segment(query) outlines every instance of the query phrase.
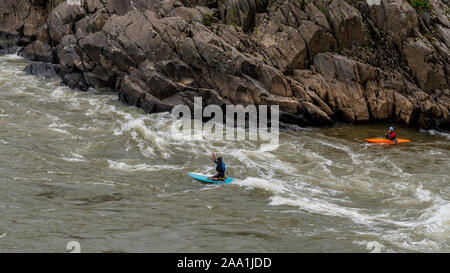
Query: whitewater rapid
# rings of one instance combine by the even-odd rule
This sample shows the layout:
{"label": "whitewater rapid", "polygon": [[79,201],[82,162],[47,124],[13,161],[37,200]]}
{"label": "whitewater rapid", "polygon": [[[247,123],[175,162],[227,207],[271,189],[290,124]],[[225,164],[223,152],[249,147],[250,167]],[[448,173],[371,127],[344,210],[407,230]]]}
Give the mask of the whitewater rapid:
{"label": "whitewater rapid", "polygon": [[[449,134],[432,131],[415,131],[401,127],[397,128],[400,134],[414,141],[405,145],[391,146],[366,144],[362,139],[381,135],[387,125],[368,125],[360,126],[340,125],[324,128],[302,128],[280,132],[280,146],[276,147],[252,141],[220,141],[183,139],[175,133],[183,123],[168,113],[148,114],[119,102],[116,94],[97,91],[79,92],[60,85],[58,80],[39,79],[21,72],[27,62],[15,55],[0,56],[0,110],[1,194],[0,241],[1,251],[27,251],[31,241],[37,250],[65,251],[58,244],[73,237],[80,237],[89,251],[210,251],[361,252],[450,252],[450,185]],[[220,154],[227,164],[227,174],[237,179],[230,185],[205,185],[189,179],[186,172],[213,173],[212,152]],[[47,234],[45,222],[57,222]],[[106,218],[101,223],[94,217]]]}

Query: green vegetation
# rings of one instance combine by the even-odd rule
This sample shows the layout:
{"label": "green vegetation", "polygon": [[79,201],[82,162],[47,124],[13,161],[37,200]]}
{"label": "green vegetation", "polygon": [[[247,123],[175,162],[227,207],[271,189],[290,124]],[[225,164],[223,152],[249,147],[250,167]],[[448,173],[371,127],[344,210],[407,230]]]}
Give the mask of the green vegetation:
{"label": "green vegetation", "polygon": [[233,9],[232,12],[232,18],[233,20],[237,20],[238,19],[238,15],[237,11]]}
{"label": "green vegetation", "polygon": [[238,11],[234,10],[232,10],[232,22],[226,25],[238,26],[240,24],[236,23],[240,21],[239,20]]}
{"label": "green vegetation", "polygon": [[426,35],[425,33],[425,36],[430,43],[432,43],[436,41],[435,39],[431,34],[427,33]]}
{"label": "green vegetation", "polygon": [[409,0],[410,4],[418,11],[429,11],[431,9],[431,5],[428,0]]}
{"label": "green vegetation", "polygon": [[209,14],[211,13],[206,13],[208,14],[205,14],[203,20],[203,24],[206,26],[211,26],[213,15]]}
{"label": "green vegetation", "polygon": [[319,6],[318,8],[325,16],[326,14],[326,8],[323,6]]}
{"label": "green vegetation", "polygon": [[233,26],[237,27],[239,25],[237,23],[233,22],[232,22],[228,24],[224,24],[227,26]]}

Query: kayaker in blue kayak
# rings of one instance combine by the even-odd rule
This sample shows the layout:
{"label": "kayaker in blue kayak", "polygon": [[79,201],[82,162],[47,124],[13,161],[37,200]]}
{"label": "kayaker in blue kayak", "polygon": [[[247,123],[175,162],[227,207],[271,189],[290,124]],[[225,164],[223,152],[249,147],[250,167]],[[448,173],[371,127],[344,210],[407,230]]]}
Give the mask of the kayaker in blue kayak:
{"label": "kayaker in blue kayak", "polygon": [[222,182],[225,178],[225,164],[222,160],[222,157],[218,157],[217,160],[214,153],[212,153],[212,158],[213,162],[217,164],[216,169],[216,170],[218,173],[214,176],[207,178],[210,180],[217,181],[221,180]]}

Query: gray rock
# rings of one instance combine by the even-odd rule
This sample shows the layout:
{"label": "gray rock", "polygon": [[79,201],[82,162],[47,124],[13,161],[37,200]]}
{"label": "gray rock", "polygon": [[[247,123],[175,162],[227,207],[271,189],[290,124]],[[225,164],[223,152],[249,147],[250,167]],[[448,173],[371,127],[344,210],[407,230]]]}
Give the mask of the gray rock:
{"label": "gray rock", "polygon": [[51,63],[55,62],[54,61],[54,55],[52,47],[49,45],[38,40],[26,46],[20,53],[20,56],[24,57],[32,61]]}
{"label": "gray rock", "polygon": [[[22,54],[30,59],[57,63],[63,83],[71,87],[86,90],[91,87],[116,89],[120,101],[143,109],[149,113],[167,111],[176,104],[183,103],[192,107],[194,96],[201,96],[205,105],[210,104],[275,104],[280,106],[282,121],[299,125],[325,125],[336,121],[355,123],[381,120],[415,126],[444,128],[450,124],[450,55],[448,51],[448,17],[445,4],[439,0],[432,1],[432,10],[426,13],[418,13],[408,2],[401,0],[360,1],[280,0],[276,1],[258,0],[82,0],[80,5],[70,5],[62,0],[47,1],[35,0],[5,0],[0,2],[0,36],[12,39],[13,43],[0,45],[0,54],[15,52],[18,42],[25,47]],[[33,74],[52,73],[50,67],[35,64],[26,69]]]}
{"label": "gray rock", "polygon": [[4,41],[6,42],[0,42],[0,55],[9,54],[14,54],[18,52],[18,51],[22,48],[14,44],[16,43],[14,42]]}
{"label": "gray rock", "polygon": [[48,63],[45,63],[36,62],[29,64],[25,67],[24,71],[29,74],[32,75],[39,77],[48,78],[58,78],[59,76],[59,69],[56,65]]}
{"label": "gray rock", "polygon": [[83,91],[87,91],[89,87],[89,86],[83,74],[84,73],[76,72],[70,72],[72,73],[67,73],[63,75],[62,76],[62,82],[71,88],[78,89]]}

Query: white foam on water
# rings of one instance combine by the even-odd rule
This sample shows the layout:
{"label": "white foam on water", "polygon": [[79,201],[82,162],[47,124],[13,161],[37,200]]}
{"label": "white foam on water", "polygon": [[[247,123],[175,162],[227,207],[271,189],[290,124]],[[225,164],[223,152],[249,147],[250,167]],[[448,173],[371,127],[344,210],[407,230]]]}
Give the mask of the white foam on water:
{"label": "white foam on water", "polygon": [[390,164],[394,170],[394,174],[398,175],[400,177],[410,177],[413,175],[411,174],[406,172],[402,169],[393,163]]}
{"label": "white foam on water", "polygon": [[397,230],[391,230],[385,231],[381,234],[371,234],[378,237],[383,241],[390,242],[388,243],[394,245],[404,250],[401,251],[409,251],[432,252],[438,250],[442,247],[438,242],[430,240],[431,239],[421,237],[421,239],[416,239],[411,233],[408,229],[401,229]]}
{"label": "white foam on water", "polygon": [[112,183],[106,182],[102,181],[104,182],[88,182],[85,184],[94,185],[99,185],[106,186],[115,187],[117,186],[116,183]]}
{"label": "white foam on water", "polygon": [[258,152],[262,152],[264,153],[276,151],[279,147],[279,144],[277,143],[261,143]]}
{"label": "white foam on water", "polygon": [[309,160],[313,160],[318,163],[322,163],[328,165],[337,165],[334,162],[322,156],[318,153],[310,150],[306,150],[302,152]]}
{"label": "white foam on water", "polygon": [[404,178],[408,178],[412,176],[412,174],[404,171],[393,162],[392,161],[388,156],[378,156],[368,162],[366,170],[369,171],[374,171],[388,175],[390,177]]}
{"label": "white foam on water", "polygon": [[434,205],[427,209],[425,211],[418,219],[420,222],[417,223],[417,226],[425,229],[432,237],[443,240],[450,240],[450,202],[442,200]]}
{"label": "white foam on water", "polygon": [[70,158],[62,157],[63,160],[70,162],[84,162],[85,160],[74,158]]}
{"label": "white foam on water", "polygon": [[89,126],[88,124],[84,124],[83,126],[78,128],[78,130],[83,131],[95,131],[99,129],[96,127]]}
{"label": "white foam on water", "polygon": [[250,160],[246,151],[242,149],[234,149],[230,151],[228,151],[228,155],[234,157],[245,164],[246,166],[256,168],[259,166],[254,161]]}
{"label": "white foam on water", "polygon": [[[259,189],[263,190],[271,194],[269,205],[276,206],[290,206],[297,207],[307,212],[330,216],[334,216],[347,218],[355,222],[369,225],[374,223],[378,218],[382,218],[384,215],[371,216],[363,213],[362,210],[355,208],[350,208],[342,206],[326,201],[325,191],[321,189],[313,189],[301,190],[306,188],[300,186],[292,187],[283,182],[272,178],[264,179],[253,177],[249,177],[243,180],[237,180],[235,184],[245,187],[250,190]],[[315,198],[312,198],[311,192],[315,192]]]}
{"label": "white foam on water", "polygon": [[58,101],[62,99],[66,99],[66,98],[70,97],[71,93],[69,92],[75,92],[71,90],[64,86],[57,86],[51,93],[49,97],[54,101]]}
{"label": "white foam on water", "polygon": [[[51,128],[60,128],[69,127],[73,128],[74,126],[70,124],[64,123],[60,124],[62,123],[59,123],[55,120],[48,126]],[[56,119],[59,120],[57,117]]]}
{"label": "white foam on water", "polygon": [[1,235],[0,234],[0,239],[6,237],[6,235],[9,233],[6,232],[4,233]]}
{"label": "white foam on water", "polygon": [[385,247],[384,245],[376,241],[371,241],[366,243],[366,249],[370,251],[372,253],[381,253]]}
{"label": "white foam on water", "polygon": [[[338,145],[331,142],[323,141],[319,139],[315,139],[316,142],[318,142],[322,145],[330,147],[344,152],[349,155],[352,160],[353,163],[356,164],[360,164],[361,162],[362,161],[358,159],[363,155],[361,153],[357,153],[352,151],[352,149],[348,146],[344,144]],[[336,142],[336,139],[333,140]]]}
{"label": "white foam on water", "polygon": [[90,98],[89,97],[81,101],[84,103],[86,103],[90,105],[89,109],[85,112],[85,116],[88,117],[93,118],[104,115],[113,117],[120,116],[119,119],[120,121],[120,118],[127,119],[129,119],[133,116],[130,114],[119,110],[113,105],[108,104],[108,102],[112,99],[109,97],[107,97],[106,100],[98,97]]}
{"label": "white foam on water", "polygon": [[181,143],[189,142],[191,139],[190,135],[188,136],[183,133],[182,128],[182,119],[175,120],[174,118],[173,122],[171,122],[169,126],[168,131],[171,132],[168,136],[171,140],[171,141]]}
{"label": "white foam on water", "polygon": [[438,131],[433,129],[429,130],[425,130],[421,129],[420,132],[425,133],[429,133],[427,134],[442,136],[448,138],[446,139],[450,139],[450,134],[448,133]]}
{"label": "white foam on water", "polygon": [[19,61],[23,60],[23,57],[20,56],[16,53],[12,54],[8,54],[0,56],[0,60],[9,61]]}
{"label": "white foam on water", "polygon": [[268,152],[263,152],[259,150],[243,149],[236,149],[230,148],[226,154],[235,158],[250,168],[252,168],[258,172],[262,175],[264,174],[260,170],[272,171],[277,170],[290,175],[298,170],[289,163],[280,160],[276,158],[276,156]]}
{"label": "white foam on water", "polygon": [[316,198],[317,199],[312,199],[304,197],[292,195],[289,197],[285,197],[278,195],[272,197],[270,205],[277,206],[291,206],[298,207],[306,212],[313,213],[330,216],[334,216],[347,218],[353,221],[364,224],[369,225],[373,223],[373,217],[366,215],[361,213],[359,209],[353,208],[348,208],[344,207]]}
{"label": "white foam on water", "polygon": [[[150,157],[155,155],[155,147],[159,151],[161,156],[165,159],[167,159],[171,156],[169,152],[170,150],[170,143],[166,137],[157,136],[161,131],[148,129],[151,128],[144,123],[150,119],[148,116],[142,116],[138,118],[135,118],[129,115],[125,121],[120,121],[120,130],[114,129],[114,135],[119,136],[119,135],[128,134],[136,143],[142,154],[146,157]],[[167,132],[163,132],[164,135]]]}
{"label": "white foam on water", "polygon": [[50,114],[45,114],[46,117],[52,120],[52,123],[49,125],[48,126],[50,130],[64,134],[71,135],[71,133],[66,130],[65,130],[61,128],[68,127],[74,127],[73,125],[67,124],[61,124],[57,121],[61,120],[57,117]]}
{"label": "white foam on water", "polygon": [[[328,188],[322,187],[308,183],[307,183],[300,180],[295,182],[292,188],[296,190],[292,192],[297,192],[306,193],[308,196],[313,197],[319,197],[321,196],[325,198],[325,197],[332,198],[337,194],[341,194],[344,192]],[[339,200],[339,201],[343,201],[341,196]]]}
{"label": "white foam on water", "polygon": [[134,165],[128,164],[124,162],[120,162],[111,160],[107,160],[109,165],[109,168],[114,169],[128,171],[132,172],[135,171],[146,171],[153,172],[151,171],[171,170],[180,169],[182,168],[168,165],[158,165],[138,164]]}
{"label": "white foam on water", "polygon": [[437,151],[430,150],[429,153],[431,155],[446,155],[444,153]]}
{"label": "white foam on water", "polygon": [[149,146],[143,139],[138,138],[138,134],[134,131],[130,133],[130,134],[133,140],[135,140],[137,143],[138,148],[139,148],[142,155],[148,158],[155,156],[155,152],[153,148],[154,147]]}
{"label": "white foam on water", "polygon": [[68,135],[72,135],[67,131],[59,128],[53,128],[49,127],[50,129],[50,130],[64,134]]}
{"label": "white foam on water", "polygon": [[[364,247],[366,249],[371,253],[377,253],[392,252],[391,250],[387,248],[384,244],[377,241],[359,240],[355,240],[352,242],[356,245],[359,245]],[[376,234],[371,234],[370,237],[372,237],[376,236]]]}
{"label": "white foam on water", "polygon": [[157,194],[157,197],[167,197],[179,195],[185,194],[198,192],[200,189],[200,191],[204,191],[213,190],[218,188],[222,186],[221,184],[208,183],[208,185],[206,185],[203,187],[199,189],[187,190],[179,191],[181,192],[165,193]]}
{"label": "white foam on water", "polygon": [[71,155],[74,157],[62,157],[63,160],[71,162],[86,162],[86,160],[83,156],[73,152],[71,152]]}
{"label": "white foam on water", "polygon": [[441,198],[441,197],[426,190],[419,186],[414,193],[420,202],[432,202],[432,205],[419,211],[420,215],[416,217],[410,217],[407,219],[403,220],[389,212],[383,217],[377,216],[376,221],[391,224],[397,226],[395,229],[385,230],[381,233],[371,233],[370,235],[376,236],[385,241],[404,249],[423,252],[434,251],[440,251],[450,243],[450,202]]}
{"label": "white foam on water", "polygon": [[424,189],[423,188],[422,184],[421,184],[416,188],[415,195],[420,201],[425,202],[429,202],[433,200],[433,199],[431,191]]}
{"label": "white foam on water", "polygon": [[270,193],[273,194],[286,192],[287,190],[284,186],[279,183],[254,177],[249,177],[243,180],[236,180],[235,184],[246,187],[247,188],[252,190],[255,189],[260,189]]}
{"label": "white foam on water", "polygon": [[126,132],[129,132],[133,130],[137,131],[136,130],[140,129],[145,132],[146,128],[144,121],[145,117],[140,117],[142,118],[131,118],[120,124],[121,125],[121,129],[120,131],[118,130],[115,131],[114,135],[121,135]]}

